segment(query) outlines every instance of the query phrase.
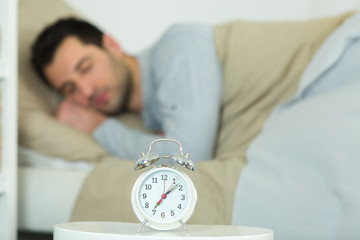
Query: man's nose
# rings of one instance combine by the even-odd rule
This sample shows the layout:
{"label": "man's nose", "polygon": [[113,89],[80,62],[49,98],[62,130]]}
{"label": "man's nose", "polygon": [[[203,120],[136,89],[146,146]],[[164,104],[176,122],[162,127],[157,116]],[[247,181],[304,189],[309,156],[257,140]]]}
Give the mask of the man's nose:
{"label": "man's nose", "polygon": [[79,97],[81,97],[83,101],[86,101],[86,103],[90,103],[88,102],[90,101],[95,89],[91,82],[87,81],[83,79],[80,79],[77,83],[77,90]]}

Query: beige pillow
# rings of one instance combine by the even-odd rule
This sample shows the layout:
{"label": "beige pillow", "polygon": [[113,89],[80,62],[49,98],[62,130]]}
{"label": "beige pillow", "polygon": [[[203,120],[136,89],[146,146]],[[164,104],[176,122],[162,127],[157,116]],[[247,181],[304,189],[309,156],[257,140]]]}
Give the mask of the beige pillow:
{"label": "beige pillow", "polygon": [[[39,78],[33,69],[30,63],[30,56],[31,46],[37,35],[46,25],[61,17],[74,16],[81,17],[78,13],[61,0],[19,0],[18,40],[19,76],[19,143],[24,146],[31,148],[43,153],[64,158],[68,160],[82,160],[91,162],[96,161],[108,155],[105,149],[95,142],[92,137],[58,122],[54,119],[52,115],[61,97],[57,93],[46,86]],[[143,126],[139,116],[128,114],[118,117],[122,122],[131,127],[146,131]]]}
{"label": "beige pillow", "polygon": [[59,96],[42,83],[30,64],[30,49],[33,42],[39,31],[46,25],[52,22],[59,17],[79,15],[61,0],[19,0],[18,40],[19,56],[19,141],[21,145],[34,149],[45,154],[58,156],[70,160],[76,160],[95,161],[108,153],[94,141],[90,136],[59,123],[52,117],[52,113],[59,100]]}

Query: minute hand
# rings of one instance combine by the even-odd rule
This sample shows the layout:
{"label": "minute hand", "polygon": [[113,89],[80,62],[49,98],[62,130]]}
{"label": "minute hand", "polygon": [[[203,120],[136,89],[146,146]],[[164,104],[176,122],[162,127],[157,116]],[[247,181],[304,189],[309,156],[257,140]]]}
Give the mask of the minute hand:
{"label": "minute hand", "polygon": [[166,195],[173,191],[174,190],[175,190],[179,183],[175,185],[169,189],[166,193]]}

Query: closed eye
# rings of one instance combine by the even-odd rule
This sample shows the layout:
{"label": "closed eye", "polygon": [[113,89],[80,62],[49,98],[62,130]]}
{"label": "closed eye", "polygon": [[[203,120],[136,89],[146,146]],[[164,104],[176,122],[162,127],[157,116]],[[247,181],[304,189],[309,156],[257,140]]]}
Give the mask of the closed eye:
{"label": "closed eye", "polygon": [[82,65],[79,70],[79,71],[81,74],[85,74],[89,72],[92,68],[92,66],[93,66],[91,62],[87,61],[87,63],[82,64]]}
{"label": "closed eye", "polygon": [[92,68],[93,64],[92,60],[91,55],[86,55],[88,56],[85,56],[81,59],[80,60],[77,64],[75,68],[80,74],[85,74],[89,72]]}

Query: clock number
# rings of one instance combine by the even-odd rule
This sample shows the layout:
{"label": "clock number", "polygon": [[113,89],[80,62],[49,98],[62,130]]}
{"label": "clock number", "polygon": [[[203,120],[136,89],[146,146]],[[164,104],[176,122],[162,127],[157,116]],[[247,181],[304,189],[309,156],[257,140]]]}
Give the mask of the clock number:
{"label": "clock number", "polygon": [[183,185],[179,185],[179,191],[183,191]]}
{"label": "clock number", "polygon": [[149,208],[149,203],[147,201],[145,204],[145,208]]}
{"label": "clock number", "polygon": [[145,199],[147,198],[147,194],[145,193],[144,192],[142,196],[144,200]]}
{"label": "clock number", "polygon": [[145,190],[151,190],[152,189],[152,185],[150,184],[145,184]]}
{"label": "clock number", "polygon": [[157,183],[157,178],[152,178],[152,183]]}
{"label": "clock number", "polygon": [[161,180],[168,180],[168,175],[161,175]]}
{"label": "clock number", "polygon": [[177,208],[181,209],[182,208],[180,203],[177,207]]}
{"label": "clock number", "polygon": [[181,200],[185,200],[185,195],[183,193],[181,196]]}
{"label": "clock number", "polygon": [[165,212],[162,212],[161,214],[161,218],[165,218]]}
{"label": "clock number", "polygon": [[174,210],[171,210],[170,214],[172,215],[170,216],[174,216],[175,214]]}
{"label": "clock number", "polygon": [[153,210],[152,211],[154,216],[156,212],[156,210]]}

